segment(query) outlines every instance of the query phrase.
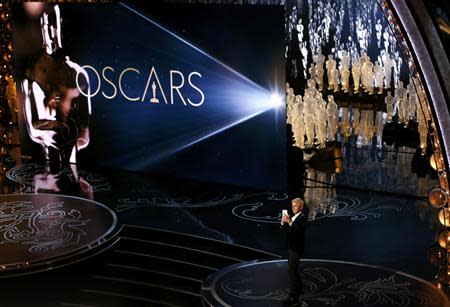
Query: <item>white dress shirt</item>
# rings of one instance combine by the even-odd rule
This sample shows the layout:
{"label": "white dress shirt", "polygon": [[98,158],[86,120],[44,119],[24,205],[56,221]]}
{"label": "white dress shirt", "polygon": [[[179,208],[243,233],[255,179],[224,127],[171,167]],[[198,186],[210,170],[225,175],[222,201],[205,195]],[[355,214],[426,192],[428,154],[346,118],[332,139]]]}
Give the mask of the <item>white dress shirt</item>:
{"label": "white dress shirt", "polygon": [[292,222],[293,223],[298,216],[301,215],[301,210],[300,212],[294,215],[291,220]]}

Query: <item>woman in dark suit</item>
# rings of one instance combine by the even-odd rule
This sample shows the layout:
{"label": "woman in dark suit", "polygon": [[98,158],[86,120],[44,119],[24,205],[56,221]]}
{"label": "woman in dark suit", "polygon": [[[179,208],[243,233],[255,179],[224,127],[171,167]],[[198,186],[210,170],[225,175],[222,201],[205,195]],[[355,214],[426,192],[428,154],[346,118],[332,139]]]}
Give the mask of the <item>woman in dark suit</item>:
{"label": "woman in dark suit", "polygon": [[296,198],[291,201],[293,214],[292,218],[285,214],[283,214],[281,221],[283,228],[286,228],[288,232],[288,260],[289,282],[289,289],[290,294],[289,303],[293,304],[298,302],[298,297],[303,294],[302,284],[302,280],[298,270],[300,259],[304,250],[304,236],[307,219],[307,214],[303,212],[304,202],[301,198]]}

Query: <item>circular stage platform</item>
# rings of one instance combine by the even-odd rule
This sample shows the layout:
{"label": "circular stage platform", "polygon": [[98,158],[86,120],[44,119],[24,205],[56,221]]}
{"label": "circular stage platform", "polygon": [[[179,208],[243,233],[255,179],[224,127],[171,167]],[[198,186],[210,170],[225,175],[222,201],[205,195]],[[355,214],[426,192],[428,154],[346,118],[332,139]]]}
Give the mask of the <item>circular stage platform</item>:
{"label": "circular stage platform", "polygon": [[[293,306],[344,306],[348,307],[357,306],[420,306],[439,307],[450,306],[448,299],[442,292],[428,282],[406,274],[374,266],[355,263],[326,260],[301,259],[301,266],[304,288],[303,302]],[[271,261],[258,261],[244,262],[227,267],[208,277],[202,286],[202,298],[209,306],[287,306],[282,302],[288,299],[288,275],[287,260],[273,260]]]}
{"label": "circular stage platform", "polygon": [[117,218],[114,212],[100,203],[85,199],[63,195],[49,194],[9,194],[0,196],[0,276],[25,272],[35,268],[50,268],[62,260],[76,255],[79,260],[81,254],[101,245],[111,238],[117,223]]}

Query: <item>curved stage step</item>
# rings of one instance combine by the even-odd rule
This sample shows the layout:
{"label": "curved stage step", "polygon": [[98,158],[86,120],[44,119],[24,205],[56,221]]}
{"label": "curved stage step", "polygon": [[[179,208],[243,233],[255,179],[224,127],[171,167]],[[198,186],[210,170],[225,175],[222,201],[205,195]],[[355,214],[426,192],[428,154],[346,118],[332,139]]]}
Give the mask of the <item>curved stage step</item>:
{"label": "curved stage step", "polygon": [[[202,281],[210,274],[228,265],[251,259],[265,259],[277,257],[276,255],[241,246],[219,241],[168,231],[135,226],[125,225],[119,234],[120,239],[117,245],[106,255],[104,267],[91,277],[96,281],[88,288],[86,287],[81,291],[85,297],[84,302],[89,305],[89,296],[95,293],[99,296],[103,296],[102,301],[115,306],[126,306],[132,301],[144,304],[148,299],[152,300],[152,304],[166,304],[180,306],[201,306],[201,300],[200,293]],[[116,294],[120,294],[120,298],[128,300],[126,304],[118,303]]]}
{"label": "curved stage step", "polygon": [[[226,266],[254,259],[268,259],[279,258],[276,255],[229,243],[175,232],[128,225],[124,225],[119,232],[116,243],[101,254],[76,264],[46,272],[4,279],[0,279],[0,286],[9,291],[4,301],[9,306],[141,306],[201,306],[201,283],[210,275]],[[31,296],[22,296],[24,286],[29,289]]]}

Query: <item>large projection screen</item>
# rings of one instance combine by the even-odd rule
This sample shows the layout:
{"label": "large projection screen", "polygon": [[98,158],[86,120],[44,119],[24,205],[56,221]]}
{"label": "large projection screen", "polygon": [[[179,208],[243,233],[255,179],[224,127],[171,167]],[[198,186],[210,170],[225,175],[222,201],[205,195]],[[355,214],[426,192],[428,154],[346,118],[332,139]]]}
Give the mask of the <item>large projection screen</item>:
{"label": "large projection screen", "polygon": [[46,5],[43,10],[32,10],[19,4],[13,9],[15,57],[17,79],[19,118],[22,152],[38,159],[47,159],[105,168],[157,173],[172,176],[283,191],[286,181],[285,76],[284,7],[267,5],[255,6],[233,5],[167,4],[150,1],[136,1],[111,4],[70,4]]}

